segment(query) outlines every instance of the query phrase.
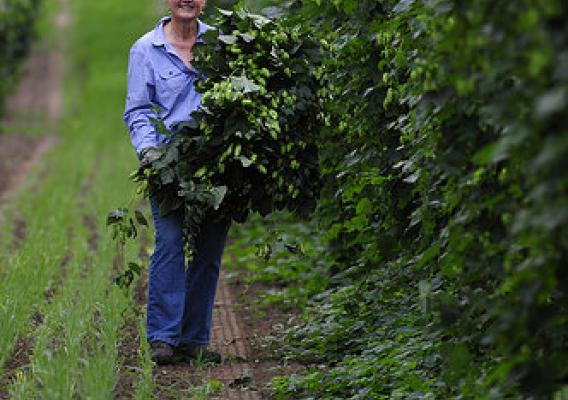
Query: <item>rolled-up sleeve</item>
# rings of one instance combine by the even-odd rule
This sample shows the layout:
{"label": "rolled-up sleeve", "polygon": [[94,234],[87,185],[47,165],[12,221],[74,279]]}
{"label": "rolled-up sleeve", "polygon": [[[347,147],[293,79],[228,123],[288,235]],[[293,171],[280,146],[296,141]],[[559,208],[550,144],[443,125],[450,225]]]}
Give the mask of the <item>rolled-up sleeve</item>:
{"label": "rolled-up sleeve", "polygon": [[131,143],[139,155],[143,149],[157,145],[158,141],[156,130],[150,118],[157,118],[152,110],[153,106],[152,100],[155,94],[155,87],[154,76],[150,62],[141,48],[135,44],[131,49],[130,54],[128,68],[126,105],[123,117],[131,137]]}

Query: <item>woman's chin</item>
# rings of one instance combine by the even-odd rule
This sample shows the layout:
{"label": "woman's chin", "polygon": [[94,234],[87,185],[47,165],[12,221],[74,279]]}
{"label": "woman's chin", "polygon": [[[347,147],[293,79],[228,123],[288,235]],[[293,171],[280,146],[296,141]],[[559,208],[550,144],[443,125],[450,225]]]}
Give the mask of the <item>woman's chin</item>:
{"label": "woman's chin", "polygon": [[173,18],[174,18],[179,21],[188,21],[195,20],[198,16],[197,12],[191,11],[182,11],[174,13],[173,14]]}

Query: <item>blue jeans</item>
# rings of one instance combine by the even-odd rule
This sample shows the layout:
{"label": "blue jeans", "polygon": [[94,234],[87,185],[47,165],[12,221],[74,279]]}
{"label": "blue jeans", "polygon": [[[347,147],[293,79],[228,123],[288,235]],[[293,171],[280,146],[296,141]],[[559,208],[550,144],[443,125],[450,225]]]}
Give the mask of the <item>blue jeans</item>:
{"label": "blue jeans", "polygon": [[182,344],[208,344],[210,340],[213,308],[222,255],[224,249],[228,227],[228,223],[205,223],[196,241],[196,252],[191,263],[185,269],[184,244],[182,232],[182,212],[173,212],[163,217],[159,215],[157,202],[152,198],[150,201],[156,230],[155,241],[155,250],[151,258],[150,263],[147,310],[147,338],[149,342],[162,341],[175,346]]}

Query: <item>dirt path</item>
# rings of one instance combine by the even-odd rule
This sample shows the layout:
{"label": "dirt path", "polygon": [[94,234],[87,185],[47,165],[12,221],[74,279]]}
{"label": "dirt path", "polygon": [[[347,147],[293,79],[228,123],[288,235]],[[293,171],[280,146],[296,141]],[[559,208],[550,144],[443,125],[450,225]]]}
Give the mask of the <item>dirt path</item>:
{"label": "dirt path", "polygon": [[[57,143],[56,135],[57,125],[62,116],[63,110],[63,55],[66,44],[66,40],[54,40],[49,43],[43,42],[36,44],[22,67],[22,79],[15,91],[7,100],[4,115],[0,125],[0,203],[4,203],[15,197],[29,173],[38,162]],[[71,19],[68,12],[60,12],[55,19],[55,24],[59,31],[66,29]],[[61,9],[65,10],[66,1],[61,0]]]}
{"label": "dirt path", "polygon": [[252,400],[260,399],[260,392],[255,389],[252,379],[253,364],[251,364],[252,352],[249,341],[249,335],[235,310],[235,298],[224,274],[222,274],[219,284],[213,319],[212,347],[224,355],[230,358],[231,362],[211,370],[209,379],[215,379],[223,382],[226,389],[223,399]]}
{"label": "dirt path", "polygon": [[52,135],[40,138],[27,136],[23,135],[19,136],[11,135],[0,135],[0,203],[5,203],[16,196],[25,181],[25,179],[33,168],[42,158],[56,143],[56,136]]}
{"label": "dirt path", "polygon": [[195,393],[198,388],[211,381],[217,381],[223,383],[224,390],[220,393],[208,395],[210,399],[235,400],[256,400],[262,398],[252,379],[253,366],[251,365],[252,351],[249,344],[249,337],[235,310],[235,299],[229,284],[222,273],[220,278],[213,317],[212,338],[212,349],[221,353],[224,359],[221,365],[213,366],[203,366],[186,364],[182,363],[170,366],[156,366],[154,370],[155,394],[156,398],[162,400],[183,398]]}

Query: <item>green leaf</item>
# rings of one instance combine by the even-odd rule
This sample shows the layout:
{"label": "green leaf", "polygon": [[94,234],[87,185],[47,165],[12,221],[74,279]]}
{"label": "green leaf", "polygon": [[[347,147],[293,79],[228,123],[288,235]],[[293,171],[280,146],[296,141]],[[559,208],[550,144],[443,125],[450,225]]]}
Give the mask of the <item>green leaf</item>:
{"label": "green leaf", "polygon": [[495,154],[498,144],[495,142],[487,145],[478,151],[473,157],[474,162],[480,165],[485,165],[490,163],[495,160]]}
{"label": "green leaf", "polygon": [[230,45],[235,44],[237,41],[237,37],[233,35],[219,35],[218,39],[222,42]]}
{"label": "green leaf", "polygon": [[228,189],[227,186],[217,186],[210,191],[213,195],[214,200],[213,205],[214,210],[218,210],[226,194]]}
{"label": "green leaf", "polygon": [[241,163],[243,167],[248,168],[253,162],[253,161],[244,156],[240,155],[242,156],[238,156],[237,158]]}
{"label": "green leaf", "polygon": [[142,267],[138,264],[134,262],[129,262],[128,265],[128,269],[132,271],[138,275],[140,275],[141,271],[142,271]]}
{"label": "green leaf", "polygon": [[257,28],[261,29],[266,25],[272,22],[271,20],[265,17],[260,15],[250,14],[249,16],[253,21]]}
{"label": "green leaf", "polygon": [[414,2],[416,0],[400,0],[398,4],[393,8],[393,11],[396,13],[402,13],[408,11]]}
{"label": "green leaf", "polygon": [[565,108],[568,103],[568,95],[566,90],[562,87],[556,87],[538,98],[536,102],[535,109],[536,116],[541,119],[547,118],[561,111]]}
{"label": "green leaf", "polygon": [[243,40],[247,43],[253,42],[255,38],[256,37],[250,34],[244,33],[240,35]]}
{"label": "green leaf", "polygon": [[437,257],[441,249],[440,243],[436,243],[430,247],[418,257],[418,261],[414,264],[416,268],[420,268],[424,266],[436,257]]}
{"label": "green leaf", "polygon": [[194,177],[196,178],[200,178],[204,176],[208,171],[209,170],[205,167],[203,167],[199,169],[199,170],[195,172]]}
{"label": "green leaf", "polygon": [[256,83],[249,79],[245,75],[240,77],[232,78],[231,82],[234,90],[243,92],[245,94],[259,91],[260,87]]}
{"label": "green leaf", "polygon": [[217,9],[220,14],[224,16],[228,16],[229,17],[233,15],[233,11],[223,9],[219,8]]}
{"label": "green leaf", "polygon": [[133,219],[131,218],[129,218],[128,237],[135,239],[138,235],[138,231],[135,224]]}
{"label": "green leaf", "polygon": [[119,223],[124,222],[126,217],[129,213],[128,209],[124,208],[120,208],[112,211],[107,215],[107,220],[106,225],[108,226]]}
{"label": "green leaf", "polygon": [[175,174],[174,170],[168,168],[160,171],[160,177],[163,184],[166,185],[174,182]]}
{"label": "green leaf", "polygon": [[148,227],[148,225],[149,225],[147,220],[142,212],[138,210],[136,210],[135,213],[135,217],[137,222],[141,225]]}

